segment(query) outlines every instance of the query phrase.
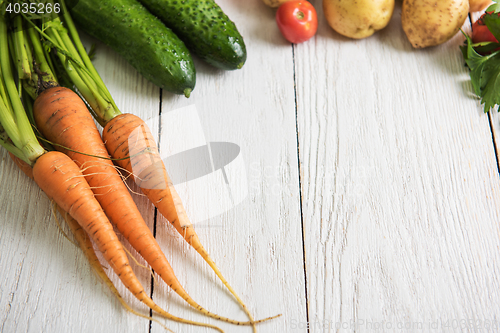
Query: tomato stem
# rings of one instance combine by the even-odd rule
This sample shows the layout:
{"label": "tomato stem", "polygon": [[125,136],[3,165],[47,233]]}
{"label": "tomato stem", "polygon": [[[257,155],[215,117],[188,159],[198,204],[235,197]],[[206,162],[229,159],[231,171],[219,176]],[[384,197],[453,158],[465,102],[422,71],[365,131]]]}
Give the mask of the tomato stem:
{"label": "tomato stem", "polygon": [[305,18],[305,15],[303,11],[299,10],[296,13],[296,15],[297,19],[302,20]]}

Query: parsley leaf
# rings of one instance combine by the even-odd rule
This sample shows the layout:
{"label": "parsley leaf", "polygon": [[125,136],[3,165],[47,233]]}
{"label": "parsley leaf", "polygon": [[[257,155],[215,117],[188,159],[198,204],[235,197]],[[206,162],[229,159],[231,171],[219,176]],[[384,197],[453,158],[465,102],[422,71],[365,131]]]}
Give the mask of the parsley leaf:
{"label": "parsley leaf", "polygon": [[488,13],[482,17],[483,22],[484,22],[488,29],[499,42],[500,40],[500,23],[499,14],[497,13]]}
{"label": "parsley leaf", "polygon": [[[481,98],[481,103],[484,104],[484,112],[488,112],[492,108],[500,104],[500,56],[499,43],[486,42],[475,44],[472,41],[471,37],[466,35],[466,44],[460,47],[462,51],[465,61],[470,70],[471,83],[475,94]],[[496,39],[500,41],[500,16],[496,13],[489,13],[483,16],[483,20]],[[500,11],[500,4],[495,3],[488,8],[488,11]]]}
{"label": "parsley leaf", "polygon": [[494,0],[492,4],[486,9],[486,13],[487,12],[499,13],[500,11],[500,4],[496,2],[498,1],[496,0]]}
{"label": "parsley leaf", "polygon": [[481,103],[484,104],[484,112],[488,112],[493,107],[500,104],[500,50],[484,56],[476,52],[469,36],[466,36],[467,40],[467,45],[462,49],[467,66],[471,69],[470,73],[471,81],[475,94],[481,97]]}

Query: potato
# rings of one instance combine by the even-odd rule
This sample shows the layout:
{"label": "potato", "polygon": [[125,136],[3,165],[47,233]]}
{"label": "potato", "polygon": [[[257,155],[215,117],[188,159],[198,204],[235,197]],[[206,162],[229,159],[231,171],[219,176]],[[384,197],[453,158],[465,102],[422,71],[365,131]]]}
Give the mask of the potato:
{"label": "potato", "polygon": [[279,7],[282,4],[291,0],[262,0],[264,3],[270,7],[275,8]]}
{"label": "potato", "polygon": [[470,6],[469,12],[476,12],[481,11],[485,9],[490,5],[492,1],[490,0],[469,0],[469,8]]}
{"label": "potato", "polygon": [[460,29],[464,23],[468,15],[469,9],[469,0],[404,0],[402,7],[402,27],[408,39],[414,48],[423,48],[441,44],[452,38]]}
{"label": "potato", "polygon": [[387,26],[393,13],[395,4],[395,0],[359,0],[355,1],[337,0],[323,0],[323,8],[325,16],[330,26],[339,33],[347,37],[358,39],[369,37],[379,30]]}

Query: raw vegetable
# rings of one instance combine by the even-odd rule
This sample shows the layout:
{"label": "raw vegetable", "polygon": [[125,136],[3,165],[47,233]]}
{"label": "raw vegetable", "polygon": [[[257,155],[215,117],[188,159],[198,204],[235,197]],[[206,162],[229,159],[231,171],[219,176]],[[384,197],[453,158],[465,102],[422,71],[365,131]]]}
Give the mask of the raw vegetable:
{"label": "raw vegetable", "polygon": [[409,41],[414,48],[422,48],[439,45],[451,39],[460,29],[468,16],[469,10],[469,0],[448,0],[432,1],[410,0],[404,0],[402,8],[402,23],[403,29]]}
{"label": "raw vegetable", "polygon": [[[54,205],[56,209],[63,218],[63,219],[70,228],[71,232],[95,273],[110,290],[115,296],[125,309],[135,315],[155,322],[161,326],[166,330],[173,333],[173,332],[155,318],[146,316],[132,309],[125,301],[105,272],[94,250],[92,242],[90,237],[74,218],[57,205]],[[10,157],[23,173],[30,179],[34,180],[33,173],[33,169],[29,165],[9,152]]]}
{"label": "raw vegetable", "polygon": [[195,68],[190,54],[183,41],[179,38],[157,18],[145,9],[141,4],[134,0],[80,0],[71,9],[71,13],[75,21],[83,31],[107,44],[124,58],[146,78],[158,86],[176,94],[184,94],[187,98],[195,87],[196,75]]}
{"label": "raw vegetable", "polygon": [[176,192],[163,164],[152,135],[149,129],[142,119],[131,114],[123,114],[116,117],[107,124],[103,131],[103,139],[109,152],[118,165],[130,173],[143,192],[158,209],[161,214],[169,221],[184,238],[205,260],[243,308],[252,322],[257,323],[261,321],[254,321],[247,307],[222,275],[218,268],[202,245],[187,216],[179,196]]}
{"label": "raw vegetable", "polygon": [[130,114],[123,114],[115,118],[106,125],[103,131],[103,139],[110,154],[115,158],[118,165],[127,170],[133,175],[135,181],[144,193],[158,209],[163,216],[170,222],[183,237],[205,260],[251,318],[247,308],[223,276],[201,243],[194,229],[187,216],[181,200],[172,184],[159,153],[154,139],[148,127],[140,118]]}
{"label": "raw vegetable", "polygon": [[[128,305],[107,275],[96,254],[90,237],[75,219],[74,219],[58,205],[54,205],[56,209],[69,227],[78,245],[84,254],[95,273],[117,298],[124,308],[135,315],[155,322],[162,326],[167,331],[173,332],[162,324],[155,318],[146,316],[137,312]],[[10,153],[9,152],[10,157],[23,173],[30,179],[34,180],[33,174],[33,170],[29,165]]]}
{"label": "raw vegetable", "polygon": [[183,40],[189,50],[208,63],[218,68],[229,70],[239,69],[244,65],[247,55],[244,41],[236,26],[213,0],[139,0],[150,12],[159,18]]}
{"label": "raw vegetable", "polygon": [[66,223],[69,227],[77,242],[95,273],[110,290],[126,310],[137,316],[145,318],[145,319],[154,321],[168,331],[173,332],[155,318],[146,316],[137,312],[128,305],[122,297],[111,280],[109,279],[94,250],[90,237],[80,225],[66,212],[58,206],[56,208]]}
{"label": "raw vegetable", "polygon": [[[466,44],[461,47],[463,55],[467,65],[470,69],[471,82],[476,95],[481,98],[481,103],[484,104],[484,112],[488,112],[493,108],[500,104],[500,94],[498,88],[500,85],[500,50],[497,50],[500,46],[498,42],[486,42],[474,44],[471,38],[466,35]],[[496,3],[487,8],[488,13],[482,17],[483,22],[497,40],[500,38],[500,17],[498,13],[500,12],[500,5]]]}
{"label": "raw vegetable", "polygon": [[[74,237],[84,254],[96,275],[99,277],[115,296],[125,309],[135,315],[155,322],[168,331],[173,332],[155,318],[146,316],[132,309],[125,301],[105,272],[94,250],[90,237],[87,233],[70,214],[65,211],[55,203],[55,207],[66,223],[69,227]],[[10,157],[23,173],[30,179],[34,180],[33,171],[32,167],[11,153],[9,153]]]}
{"label": "raw vegetable", "polygon": [[51,151],[43,155],[38,159],[33,168],[33,174],[35,181],[41,189],[65,211],[67,211],[92,238],[98,248],[118,276],[127,288],[136,298],[161,315],[169,319],[189,324],[214,328],[222,332],[219,328],[208,324],[194,322],[173,316],[156,305],[146,293],[129,264],[127,256],[110,223],[77,165],[66,155],[60,152]]}
{"label": "raw vegetable", "polygon": [[[171,331],[154,318],[145,316],[135,311],[127,304],[118,291],[113,283],[106,274],[94,250],[93,245],[89,236],[76,220],[59,206],[55,204],[55,207],[66,223],[69,227],[75,239],[97,276],[104,282],[126,310],[136,315],[156,322],[167,330]],[[30,179],[34,180],[33,169],[26,163],[9,152],[10,157],[23,173]]]}
{"label": "raw vegetable", "polygon": [[395,4],[395,0],[361,0],[353,1],[331,0],[323,0],[323,8],[325,16],[330,26],[337,32],[347,37],[357,39],[367,38],[388,25],[392,16]]}
{"label": "raw vegetable", "polygon": [[316,9],[307,1],[303,0],[304,1],[290,1],[283,4],[279,7],[276,13],[276,18],[277,24],[283,36],[292,43],[299,43],[307,41],[315,35],[318,25]]}
{"label": "raw vegetable", "polygon": [[[168,331],[173,332],[158,321],[158,320],[152,317],[148,317],[139,313],[134,310],[127,304],[118,291],[113,283],[106,274],[94,250],[93,245],[89,236],[76,220],[74,219],[66,212],[57,205],[55,207],[63,219],[69,227],[77,243],[87,259],[93,270],[96,274],[117,298],[124,308],[128,311],[140,317],[157,322],[161,326]],[[9,152],[10,157],[23,173],[30,179],[34,180],[32,167]]]}

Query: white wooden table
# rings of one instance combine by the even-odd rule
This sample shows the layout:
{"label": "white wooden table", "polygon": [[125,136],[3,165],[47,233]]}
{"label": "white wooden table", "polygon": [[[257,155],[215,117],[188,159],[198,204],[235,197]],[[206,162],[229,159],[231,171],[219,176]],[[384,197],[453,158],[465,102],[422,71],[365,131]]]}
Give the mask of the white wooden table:
{"label": "white wooden table", "polygon": [[[106,47],[98,43],[95,64],[123,112],[131,112],[150,120],[159,137],[186,124],[160,124],[159,118],[183,107],[195,108],[205,139],[210,142],[230,142],[239,146],[244,175],[239,186],[245,186],[244,199],[229,210],[194,224],[200,238],[236,291],[241,295],[257,319],[281,313],[281,318],[259,325],[259,332],[341,332],[360,331],[411,332],[500,331],[500,181],[496,142],[500,128],[500,119],[496,113],[484,114],[478,100],[472,96],[468,73],[458,47],[464,39],[461,34],[440,47],[413,51],[401,28],[399,3],[387,29],[365,40],[351,41],[333,32],[324,19],[320,0],[312,1],[320,16],[318,36],[300,45],[290,45],[281,36],[275,24],[273,11],[257,0],[219,0],[220,5],[235,22],[245,39],[249,58],[242,70],[231,72],[218,71],[197,60],[197,86],[189,99],[160,91]],[[2,149],[0,173],[0,332],[162,332],[161,326],[126,312],[102,283],[93,275],[83,254],[58,229],[48,198],[16,168]],[[247,318],[204,262],[195,254],[142,196],[134,197],[182,283],[195,300],[216,313],[238,319]],[[200,316],[161,283],[154,285],[148,270],[134,265],[142,282],[153,294],[153,299],[175,315],[219,325],[227,332],[251,332],[250,327],[237,327]],[[186,194],[202,189],[198,183],[179,185],[188,211],[203,216],[198,207],[206,207],[208,203]],[[163,142],[162,153],[168,155],[197,135],[189,132],[176,134],[177,142]],[[159,319],[175,332],[208,332],[208,329],[179,324]],[[149,311],[119,288],[134,308],[149,316]],[[224,196],[224,190],[216,186],[209,189],[213,196]]]}

